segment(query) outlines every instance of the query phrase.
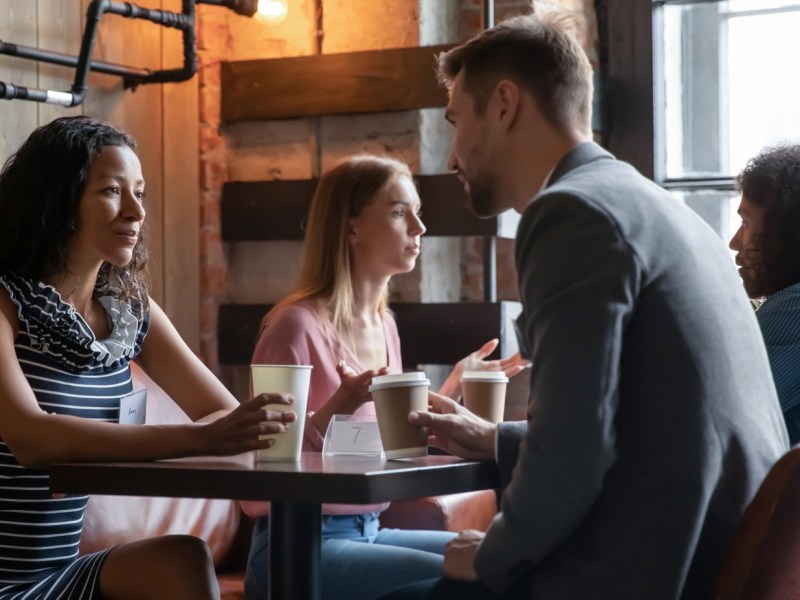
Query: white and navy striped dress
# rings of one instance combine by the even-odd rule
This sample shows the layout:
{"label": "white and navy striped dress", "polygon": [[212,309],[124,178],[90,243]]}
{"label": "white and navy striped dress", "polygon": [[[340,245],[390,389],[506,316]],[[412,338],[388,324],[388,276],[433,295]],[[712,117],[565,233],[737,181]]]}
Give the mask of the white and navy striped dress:
{"label": "white and navy striped dress", "polygon": [[[118,422],[120,398],[132,391],[129,362],[139,351],[149,323],[149,315],[138,318],[131,309],[108,293],[99,297],[112,323],[112,333],[107,340],[97,340],[82,317],[50,286],[0,271],[0,281],[18,309],[19,331],[15,344],[17,358],[41,408],[48,412],[113,422]],[[0,438],[0,600],[91,599],[96,593],[100,569],[109,551],[78,557],[78,550],[84,512],[89,496],[51,497],[47,472],[20,466],[4,442]]]}

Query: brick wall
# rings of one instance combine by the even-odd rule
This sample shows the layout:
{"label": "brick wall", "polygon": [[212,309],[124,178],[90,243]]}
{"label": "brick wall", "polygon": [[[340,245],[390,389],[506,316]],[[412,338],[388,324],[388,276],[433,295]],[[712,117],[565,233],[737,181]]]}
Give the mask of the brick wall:
{"label": "brick wall", "polygon": [[[450,134],[439,110],[238,123],[227,126],[220,122],[220,60],[271,58],[454,42],[465,39],[480,30],[480,0],[292,0],[286,20],[279,24],[266,24],[214,8],[198,6],[198,47],[201,121],[200,132],[202,213],[201,264],[202,281],[201,352],[203,359],[241,397],[246,373],[219,367],[217,347],[217,313],[220,302],[276,302],[290,289],[301,258],[299,242],[255,242],[223,244],[220,237],[220,198],[224,181],[306,178],[317,175],[341,156],[362,151],[387,154],[408,162],[415,173],[443,173]],[[423,239],[422,256],[414,273],[393,279],[392,298],[407,301],[481,300],[482,296],[482,239]],[[498,293],[500,300],[516,298],[512,242],[502,242],[498,246]],[[531,9],[526,0],[495,0],[496,20]],[[593,32],[592,0],[560,0],[562,4],[588,13]],[[594,37],[587,33],[587,44],[592,48]]]}

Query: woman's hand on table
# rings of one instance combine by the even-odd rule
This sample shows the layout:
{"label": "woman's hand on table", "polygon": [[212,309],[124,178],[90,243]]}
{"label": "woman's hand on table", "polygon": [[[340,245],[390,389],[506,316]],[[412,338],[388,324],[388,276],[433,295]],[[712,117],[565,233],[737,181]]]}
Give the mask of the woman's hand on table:
{"label": "woman's hand on table", "polygon": [[429,392],[430,412],[409,412],[409,420],[412,424],[429,428],[429,443],[457,456],[469,459],[485,460],[494,458],[495,425],[477,416],[448,397]]}
{"label": "woman's hand on table", "polygon": [[503,371],[507,378],[511,378],[530,366],[530,361],[521,357],[519,352],[508,357],[497,360],[485,360],[498,346],[499,340],[495,338],[487,342],[477,350],[459,361],[440,389],[438,393],[456,400],[460,397],[462,392],[461,379],[464,372],[471,371]]}
{"label": "woman's hand on table", "polygon": [[284,433],[290,424],[297,419],[296,413],[265,408],[269,405],[291,405],[294,401],[291,395],[263,393],[245,402],[227,414],[204,425],[204,430],[207,435],[208,454],[215,455],[237,454],[258,449],[268,448],[274,444],[274,440],[270,438],[261,439],[262,436]]}

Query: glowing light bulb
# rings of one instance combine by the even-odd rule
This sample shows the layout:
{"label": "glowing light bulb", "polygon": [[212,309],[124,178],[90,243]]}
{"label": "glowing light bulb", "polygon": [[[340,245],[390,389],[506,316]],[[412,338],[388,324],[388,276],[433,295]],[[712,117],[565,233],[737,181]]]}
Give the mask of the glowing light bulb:
{"label": "glowing light bulb", "polygon": [[282,22],[285,18],[288,11],[287,0],[258,0],[258,8],[256,18],[263,21],[274,24]]}

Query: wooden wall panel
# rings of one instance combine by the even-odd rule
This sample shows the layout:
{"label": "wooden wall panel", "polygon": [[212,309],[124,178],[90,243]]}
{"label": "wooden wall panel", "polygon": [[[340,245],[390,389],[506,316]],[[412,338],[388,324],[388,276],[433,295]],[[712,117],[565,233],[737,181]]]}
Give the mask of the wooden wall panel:
{"label": "wooden wall panel", "polygon": [[446,91],[438,84],[434,71],[436,54],[453,46],[442,45],[310,56],[305,57],[224,62],[222,66],[222,119],[227,122],[246,120],[290,118],[324,115],[396,111],[445,106],[447,101]]}
{"label": "wooden wall panel", "polygon": [[[0,160],[5,161],[15,150],[37,124],[37,106],[33,103],[0,99]],[[37,1],[0,0],[0,40],[24,45],[35,46],[37,42]],[[0,54],[0,81],[17,85],[36,87],[37,83],[36,63]]]}
{"label": "wooden wall panel", "polygon": [[[165,233],[163,240],[163,306],[187,342],[195,351],[199,351],[200,293],[199,259],[200,253],[199,129],[199,101],[198,78],[196,75],[192,80],[177,84],[166,84],[161,86],[163,114],[163,222]],[[162,30],[163,48],[162,68],[178,68],[183,62],[182,37],[178,30]],[[181,0],[164,0],[164,9],[180,12]]]}
{"label": "wooden wall panel", "polygon": [[[317,183],[317,179],[238,182],[228,182],[224,185],[222,201],[222,237],[227,241],[270,240],[302,240],[305,235],[304,224]],[[510,210],[490,218],[479,218],[470,211],[463,186],[454,174],[422,175],[415,177],[422,203],[422,219],[427,229],[427,236],[495,236],[514,239],[520,215]]]}
{"label": "wooden wall panel", "polygon": [[[149,267],[152,284],[152,297],[162,304],[164,291],[163,222],[163,150],[162,99],[159,85],[142,85],[134,91],[124,90],[122,78],[92,72],[89,81],[89,93],[85,102],[84,113],[96,116],[101,116],[126,130],[135,137],[146,183],[147,236],[150,255]],[[108,14],[103,17],[94,51],[95,59],[131,66],[161,69],[161,28],[151,23]],[[161,0],[146,0],[138,3],[143,7],[161,9]]]}
{"label": "wooden wall panel", "polygon": [[[500,339],[501,345],[490,358],[513,355],[518,349],[512,321],[520,314],[521,306],[519,302],[498,302],[494,303],[396,303],[391,305],[402,342],[402,361],[405,368],[413,368],[420,364],[435,364],[450,365],[454,364],[489,340],[496,337]],[[261,320],[272,305],[248,304],[223,304],[220,308],[219,330],[220,362],[229,365],[248,365],[256,342]]]}
{"label": "wooden wall panel", "polygon": [[[147,186],[147,223],[149,232],[150,268],[154,298],[161,303],[183,336],[196,351],[199,346],[199,250],[198,212],[197,79],[178,84],[140,86],[135,92],[124,90],[121,78],[102,74],[91,73],[87,98],[81,106],[70,109],[20,100],[0,100],[0,162],[4,162],[34,128],[59,116],[85,114],[109,121],[131,133],[136,138]],[[77,55],[89,0],[0,0],[0,40]],[[93,58],[136,67],[160,68],[179,66],[182,60],[180,32],[167,30],[148,22],[126,19],[116,15],[104,15],[99,28]],[[67,90],[74,79],[74,69],[0,55],[0,81],[40,88]],[[180,11],[180,0],[138,0],[141,6]]]}
{"label": "wooden wall panel", "polygon": [[[71,2],[48,2],[48,0],[39,0],[40,8],[37,21],[37,42],[33,44],[43,49],[77,56],[80,50],[84,11],[81,3]],[[41,62],[38,65],[38,88],[68,92],[73,82],[75,75],[75,69]],[[35,103],[38,110],[38,124],[44,124],[58,117],[82,114],[82,106],[68,108],[40,103]]]}

